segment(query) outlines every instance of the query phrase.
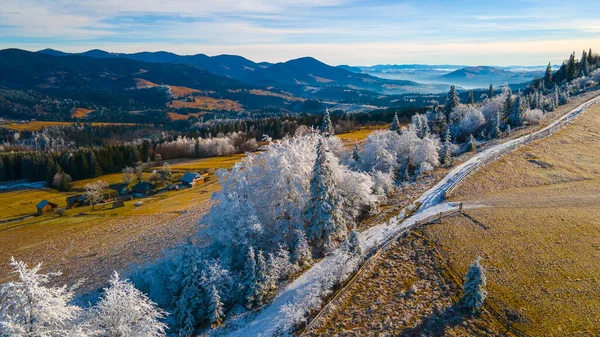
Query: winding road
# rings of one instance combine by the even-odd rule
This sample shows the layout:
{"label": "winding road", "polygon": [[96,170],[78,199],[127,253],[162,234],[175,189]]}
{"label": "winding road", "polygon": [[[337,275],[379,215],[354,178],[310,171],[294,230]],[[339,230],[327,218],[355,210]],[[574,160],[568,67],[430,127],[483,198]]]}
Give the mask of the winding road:
{"label": "winding road", "polygon": [[[413,207],[420,204],[419,210],[405,220],[405,210],[387,222],[376,225],[361,233],[361,241],[366,251],[376,251],[403,231],[442,212],[452,211],[458,209],[458,204],[446,202],[446,194],[457,186],[468,176],[484,165],[515,149],[521,145],[547,136],[563,127],[588,108],[600,102],[600,96],[596,96],[563,115],[547,126],[530,134],[488,147],[453,169],[441,180],[434,186],[427,191],[414,203]],[[292,282],[280,292],[273,302],[253,317],[241,317],[233,321],[225,328],[214,331],[212,335],[233,337],[244,336],[271,336],[280,331],[285,324],[285,320],[282,313],[283,306],[297,305],[297,309],[308,303],[314,304],[315,292],[319,291],[319,285],[331,285],[329,278],[344,268],[344,263],[339,255],[331,254],[320,261]],[[326,291],[319,294],[323,297],[331,293]]]}

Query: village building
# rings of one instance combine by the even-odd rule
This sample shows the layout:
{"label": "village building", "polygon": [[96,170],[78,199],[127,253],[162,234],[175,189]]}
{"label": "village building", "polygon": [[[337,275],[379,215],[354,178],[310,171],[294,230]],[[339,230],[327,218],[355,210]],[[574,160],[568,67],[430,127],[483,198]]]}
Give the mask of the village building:
{"label": "village building", "polygon": [[206,176],[200,174],[196,172],[186,172],[180,180],[180,183],[185,186],[189,186],[191,187],[195,185],[196,184],[202,183],[206,180]]}
{"label": "village building", "polygon": [[131,188],[131,189],[134,194],[138,194],[145,195],[149,193],[157,187],[153,184],[148,182],[139,182]]}
{"label": "village building", "polygon": [[37,213],[40,215],[45,214],[52,211],[54,209],[58,207],[57,205],[44,199],[45,200],[40,201],[36,206],[37,210]]}

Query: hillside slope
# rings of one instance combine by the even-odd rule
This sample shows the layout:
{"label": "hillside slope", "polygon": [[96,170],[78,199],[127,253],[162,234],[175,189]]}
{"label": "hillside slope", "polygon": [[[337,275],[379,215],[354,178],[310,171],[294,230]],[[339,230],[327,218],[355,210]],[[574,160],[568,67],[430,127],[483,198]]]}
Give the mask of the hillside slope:
{"label": "hillside slope", "polygon": [[461,272],[465,272],[469,262],[478,255],[483,257],[483,264],[487,270],[489,299],[501,309],[513,325],[533,336],[586,336],[596,334],[600,329],[600,303],[598,295],[600,291],[600,270],[597,263],[599,259],[600,223],[597,210],[600,206],[600,165],[595,158],[600,148],[600,106],[595,106],[587,111],[569,126],[546,139],[525,146],[483,169],[465,181],[452,199],[468,202],[478,206],[467,211],[471,219],[465,217],[449,219],[426,229],[426,233],[436,241],[447,255],[452,266]]}

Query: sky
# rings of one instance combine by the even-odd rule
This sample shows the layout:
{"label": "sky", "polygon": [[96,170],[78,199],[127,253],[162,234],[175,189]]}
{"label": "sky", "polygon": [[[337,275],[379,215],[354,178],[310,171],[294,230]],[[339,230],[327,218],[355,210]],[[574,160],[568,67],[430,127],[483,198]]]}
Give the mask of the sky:
{"label": "sky", "polygon": [[96,48],[113,52],[168,51],[180,54],[237,54],[255,61],[279,62],[305,56],[312,56],[332,65],[346,64],[355,65],[396,64],[526,65],[558,64],[572,52],[590,48],[600,50],[600,1],[558,1],[550,0],[506,1],[487,0],[469,1],[309,0],[57,0],[2,0],[0,7],[0,48],[19,48],[33,51],[48,48],[72,52],[80,52]]}

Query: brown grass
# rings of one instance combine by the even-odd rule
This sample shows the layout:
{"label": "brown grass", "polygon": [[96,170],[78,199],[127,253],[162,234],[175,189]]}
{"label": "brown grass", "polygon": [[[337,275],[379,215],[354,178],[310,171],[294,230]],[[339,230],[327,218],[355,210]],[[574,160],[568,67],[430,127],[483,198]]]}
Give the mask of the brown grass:
{"label": "brown grass", "polygon": [[202,97],[194,97],[194,102],[189,102],[185,100],[173,100],[168,106],[175,109],[178,108],[192,108],[206,110],[210,111],[215,110],[238,111],[243,111],[241,103],[226,99],[217,99],[210,97],[204,96]]}
{"label": "brown grass", "polygon": [[490,299],[517,316],[514,325],[534,336],[585,336],[597,334],[600,329],[600,271],[598,264],[600,256],[600,164],[596,159],[600,147],[600,105],[587,111],[569,126],[550,137],[525,146],[489,165],[465,181],[458,189],[452,199],[481,205],[479,208],[467,210],[468,214],[488,228],[487,230],[465,218],[453,218],[428,228],[426,232],[436,240],[448,256],[451,265],[462,273],[475,256],[480,255],[487,270]]}
{"label": "brown grass", "polygon": [[190,113],[186,115],[185,114],[181,114],[174,112],[169,112],[167,113],[170,119],[173,120],[177,121],[178,120],[186,120],[190,117],[197,117],[201,114],[197,113]]}
{"label": "brown grass", "polygon": [[83,108],[78,108],[72,113],[71,117],[76,118],[84,118],[94,110]]}
{"label": "brown grass", "polygon": [[[44,121],[31,121],[23,124],[19,123],[12,123],[0,125],[0,127],[4,127],[10,129],[18,131],[25,131],[23,130],[32,131],[38,131],[45,128],[56,126],[65,126],[74,125],[77,123],[71,122],[66,122]],[[91,126],[95,126],[99,127],[112,125],[131,126],[136,124],[130,123],[119,123],[97,122],[93,122]]]}
{"label": "brown grass", "polygon": [[363,127],[357,130],[349,132],[335,135],[342,140],[343,144],[348,147],[353,146],[356,144],[361,144],[365,142],[367,138],[373,131],[380,130],[389,129],[389,124],[384,125],[379,125],[373,126]]}

